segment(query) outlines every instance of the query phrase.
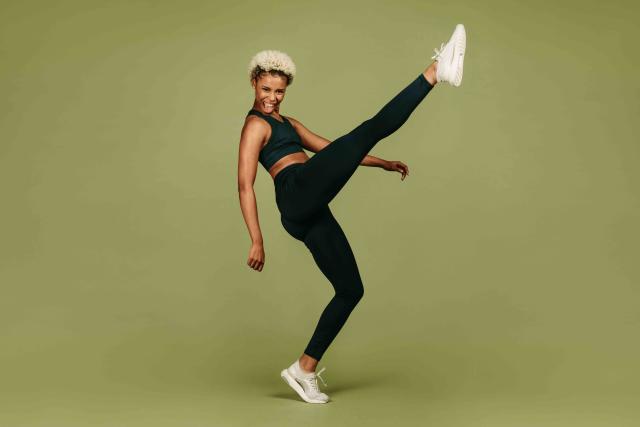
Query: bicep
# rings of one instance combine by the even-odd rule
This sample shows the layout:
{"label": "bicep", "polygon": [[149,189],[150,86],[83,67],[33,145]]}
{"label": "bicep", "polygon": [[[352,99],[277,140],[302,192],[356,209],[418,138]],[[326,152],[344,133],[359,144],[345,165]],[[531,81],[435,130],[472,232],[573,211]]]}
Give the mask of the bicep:
{"label": "bicep", "polygon": [[241,135],[239,146],[238,169],[238,190],[246,188],[252,187],[256,177],[259,154],[263,144],[266,134],[266,129],[264,125],[257,120],[249,120],[243,128]]}
{"label": "bicep", "polygon": [[315,134],[309,130],[300,122],[294,118],[288,117],[292,123],[296,131],[300,137],[302,143],[305,148],[313,152],[317,152],[323,149],[327,145],[331,142],[325,138]]}

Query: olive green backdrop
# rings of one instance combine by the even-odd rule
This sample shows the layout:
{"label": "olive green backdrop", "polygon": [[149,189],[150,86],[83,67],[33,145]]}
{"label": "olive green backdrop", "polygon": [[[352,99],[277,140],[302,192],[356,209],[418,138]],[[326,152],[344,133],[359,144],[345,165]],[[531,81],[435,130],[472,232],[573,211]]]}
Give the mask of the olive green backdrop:
{"label": "olive green backdrop", "polygon": [[[638,4],[630,1],[490,1],[480,2],[370,1],[208,1],[8,1],[0,5],[0,191],[3,197],[0,230],[0,426],[179,426],[390,425],[487,426],[631,426],[640,423],[640,372],[639,161]],[[437,86],[398,132],[381,142],[371,154],[409,164],[410,177],[362,166],[331,206],[353,246],[365,287],[365,296],[321,362],[332,403],[306,406],[281,380],[278,372],[299,356],[333,291],[303,244],[288,236],[280,224],[270,176],[260,167],[255,186],[267,260],[261,274],[246,266],[250,239],[240,211],[236,185],[238,143],[243,120],[253,101],[246,65],[258,50],[279,49],[291,55],[299,70],[280,110],[326,138],[335,139],[368,118],[430,64],[430,57],[460,21],[467,26],[468,46],[462,87]]]}

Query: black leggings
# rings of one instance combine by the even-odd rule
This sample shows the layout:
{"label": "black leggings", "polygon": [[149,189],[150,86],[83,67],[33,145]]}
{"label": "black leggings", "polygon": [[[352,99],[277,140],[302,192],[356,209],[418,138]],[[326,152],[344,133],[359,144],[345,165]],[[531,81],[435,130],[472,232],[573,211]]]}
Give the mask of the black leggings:
{"label": "black leggings", "polygon": [[383,107],[377,114],[348,133],[329,144],[304,163],[298,163],[287,166],[275,176],[276,202],[281,214],[282,225],[289,234],[306,245],[320,269],[335,289],[335,294],[322,313],[316,328],[305,350],[306,354],[319,360],[337,335],[363,294],[364,290],[354,255],[343,231],[327,205],[339,192],[356,170],[361,162],[377,142],[395,132],[407,119],[432,88],[425,76],[421,74]]}

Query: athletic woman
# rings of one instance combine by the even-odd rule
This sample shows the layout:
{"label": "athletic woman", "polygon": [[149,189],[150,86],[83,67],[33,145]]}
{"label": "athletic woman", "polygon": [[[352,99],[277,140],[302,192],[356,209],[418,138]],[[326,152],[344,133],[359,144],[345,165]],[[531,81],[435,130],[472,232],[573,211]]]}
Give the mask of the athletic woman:
{"label": "athletic woman", "polygon": [[[388,161],[367,154],[380,141],[400,128],[419,104],[437,83],[446,82],[453,86],[460,86],[463,73],[463,63],[466,45],[465,26],[458,24],[448,42],[435,49],[434,62],[384,106],[379,112],[342,137],[330,141],[313,133],[297,120],[280,114],[280,108],[287,88],[292,82],[296,72],[295,65],[289,56],[282,52],[270,50],[260,52],[254,56],[249,65],[250,80],[255,92],[253,107],[248,113],[241,134],[239,147],[238,186],[241,209],[252,241],[247,264],[256,271],[262,271],[265,260],[263,241],[259,225],[255,195],[253,187],[257,171],[257,162],[261,163],[274,180],[276,203],[281,214],[281,223],[287,232],[306,246],[320,269],[334,288],[335,294],[322,313],[312,336],[303,354],[281,373],[281,377],[308,403],[326,403],[330,398],[319,390],[316,378],[323,380],[315,371],[319,360],[332,342],[363,295],[363,286],[354,255],[342,229],[330,211],[328,204],[338,193],[360,165],[380,167],[386,170],[400,172],[402,181],[409,173],[407,165],[399,161]],[[309,158],[302,149],[317,153]]]}

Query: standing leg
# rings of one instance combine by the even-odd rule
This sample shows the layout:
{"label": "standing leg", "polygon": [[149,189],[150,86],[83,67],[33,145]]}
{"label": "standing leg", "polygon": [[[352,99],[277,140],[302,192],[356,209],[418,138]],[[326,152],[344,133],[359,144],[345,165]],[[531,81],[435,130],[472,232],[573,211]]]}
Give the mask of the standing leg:
{"label": "standing leg", "polygon": [[324,214],[320,216],[308,230],[304,239],[304,243],[310,251],[316,263],[335,290],[335,294],[322,313],[315,330],[305,350],[305,354],[319,360],[342,328],[352,311],[363,296],[364,290],[354,255],[345,234],[327,206]]}
{"label": "standing leg", "polygon": [[298,169],[296,180],[301,194],[297,197],[305,199],[297,204],[297,217],[302,218],[331,201],[353,174],[367,153],[382,139],[390,135],[402,126],[414,110],[426,96],[434,86],[428,82],[423,72],[390,101],[375,115],[364,122],[347,134],[337,139],[318,152]]}

